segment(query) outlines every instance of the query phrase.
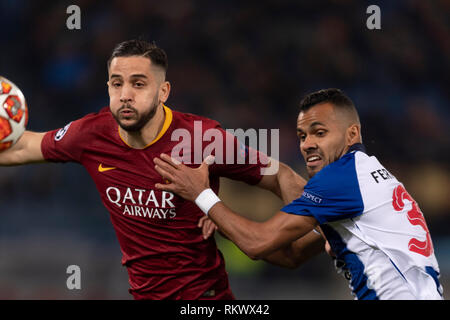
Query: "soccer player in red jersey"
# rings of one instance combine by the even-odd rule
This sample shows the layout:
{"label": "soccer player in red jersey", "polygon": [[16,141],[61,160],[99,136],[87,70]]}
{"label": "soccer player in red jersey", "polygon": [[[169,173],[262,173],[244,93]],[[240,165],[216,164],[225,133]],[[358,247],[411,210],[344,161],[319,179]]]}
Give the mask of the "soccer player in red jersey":
{"label": "soccer player in red jersey", "polygon": [[[0,165],[14,165],[47,161],[58,162],[77,162],[85,167],[94,181],[99,192],[103,203],[108,210],[123,254],[122,264],[126,266],[129,274],[130,292],[135,299],[234,299],[228,280],[223,257],[217,247],[213,237],[207,237],[212,229],[211,223],[204,237],[198,223],[204,215],[195,203],[183,199],[175,194],[157,189],[154,184],[165,182],[154,168],[153,159],[163,153],[170,154],[179,143],[175,133],[177,129],[184,129],[192,133],[190,140],[191,146],[200,143],[200,152],[205,151],[206,141],[195,141],[195,124],[201,123],[202,135],[210,128],[218,129],[224,139],[230,135],[215,121],[191,114],[181,113],[170,109],[165,104],[170,92],[170,83],[166,81],[167,59],[165,52],[154,44],[139,40],[130,40],[117,45],[108,62],[110,106],[68,124],[64,128],[43,133],[26,131],[16,145],[0,154]],[[258,154],[260,160],[253,164],[213,164],[210,169],[211,188],[218,193],[220,176],[235,179],[270,190],[282,198],[286,204],[298,197],[306,181],[281,162],[277,174],[263,175],[261,169],[266,166],[261,159],[266,155]],[[195,148],[183,148],[183,159],[195,158]],[[239,144],[234,136],[234,150],[238,154]],[[202,162],[203,156],[198,163],[191,161],[191,166],[196,167]],[[231,152],[224,147],[222,153]],[[317,235],[313,241],[321,241]]]}

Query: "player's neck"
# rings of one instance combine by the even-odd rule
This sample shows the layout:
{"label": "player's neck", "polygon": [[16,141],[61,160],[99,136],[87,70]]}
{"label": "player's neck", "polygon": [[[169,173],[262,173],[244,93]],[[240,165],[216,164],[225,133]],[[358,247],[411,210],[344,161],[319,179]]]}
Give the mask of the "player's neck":
{"label": "player's neck", "polygon": [[120,135],[125,142],[131,147],[137,149],[142,149],[149,145],[158,135],[158,134],[162,129],[165,119],[165,112],[163,106],[159,105],[156,112],[154,116],[140,131],[134,132],[130,132],[123,129],[119,126]]}

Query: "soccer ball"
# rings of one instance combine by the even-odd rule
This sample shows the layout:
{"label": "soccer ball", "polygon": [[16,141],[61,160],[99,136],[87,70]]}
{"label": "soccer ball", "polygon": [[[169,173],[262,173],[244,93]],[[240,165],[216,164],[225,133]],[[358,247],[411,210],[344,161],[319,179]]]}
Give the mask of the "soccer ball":
{"label": "soccer ball", "polygon": [[16,85],[7,79],[0,76],[0,152],[8,149],[16,143],[23,134],[26,128],[28,121],[28,111],[24,95]]}

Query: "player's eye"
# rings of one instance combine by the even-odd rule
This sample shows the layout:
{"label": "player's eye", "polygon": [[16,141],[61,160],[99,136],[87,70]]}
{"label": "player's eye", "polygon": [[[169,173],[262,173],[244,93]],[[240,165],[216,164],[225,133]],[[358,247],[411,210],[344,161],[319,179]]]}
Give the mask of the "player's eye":
{"label": "player's eye", "polygon": [[140,82],[136,82],[135,85],[137,87],[143,87],[144,85],[144,83]]}
{"label": "player's eye", "polygon": [[306,137],[306,135],[304,134],[300,134],[299,137],[300,141],[303,141],[301,142],[305,141]]}
{"label": "player's eye", "polygon": [[112,85],[113,87],[117,88],[121,86],[121,83],[119,82],[113,82]]}
{"label": "player's eye", "polygon": [[318,137],[322,137],[325,136],[326,132],[325,130],[318,130],[316,133],[316,134]]}

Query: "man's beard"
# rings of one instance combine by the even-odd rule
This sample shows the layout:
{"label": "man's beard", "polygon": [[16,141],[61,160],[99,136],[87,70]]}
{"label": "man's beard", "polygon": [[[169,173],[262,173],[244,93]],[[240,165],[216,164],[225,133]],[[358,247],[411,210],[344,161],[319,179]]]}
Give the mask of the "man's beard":
{"label": "man's beard", "polygon": [[[129,104],[125,104],[120,107],[116,114],[113,113],[113,117],[114,117],[116,121],[123,130],[130,132],[138,132],[153,118],[156,113],[158,105],[157,96],[155,96],[148,111],[142,114],[141,114],[133,107]],[[134,113],[133,118],[136,118],[136,121],[134,123],[127,125],[123,124],[120,118],[120,112],[126,108],[132,110]]]}

